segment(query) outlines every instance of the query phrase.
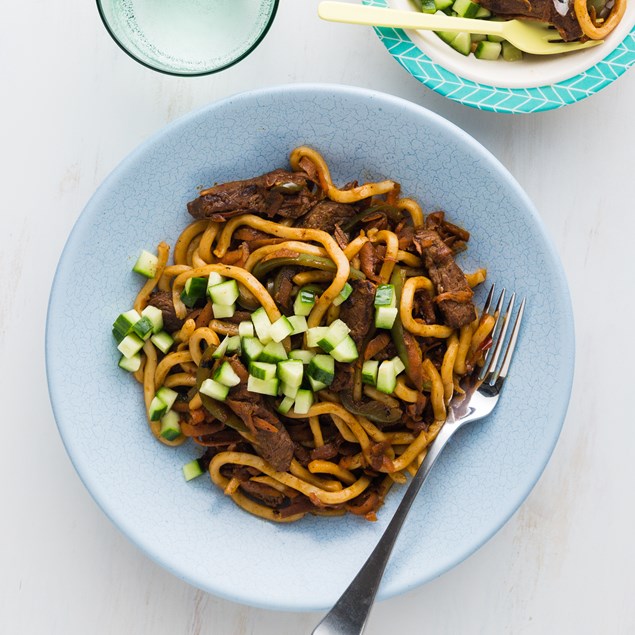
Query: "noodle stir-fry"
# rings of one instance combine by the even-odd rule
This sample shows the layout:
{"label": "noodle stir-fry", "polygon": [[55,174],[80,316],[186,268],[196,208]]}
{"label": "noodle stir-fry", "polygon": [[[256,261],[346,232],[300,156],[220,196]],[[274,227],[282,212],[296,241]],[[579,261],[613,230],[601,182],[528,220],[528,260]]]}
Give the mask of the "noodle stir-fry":
{"label": "noodle stir-fry", "polygon": [[373,521],[391,486],[415,472],[445,420],[448,402],[461,391],[461,380],[481,364],[490,344],[494,317],[476,314],[472,288],[485,280],[485,269],[464,275],[453,257],[465,248],[470,234],[447,220],[441,211],[425,216],[416,201],[400,196],[400,186],[392,180],[335,187],[324,159],[313,149],[299,146],[290,155],[291,170],[280,169],[252,179],[227,183],[203,191],[187,208],[195,220],[181,233],[172,250],[162,242],[154,255],[143,251],[134,269],[148,278],[129,311],[120,315],[112,328],[122,356],[119,364],[141,383],[150,429],[159,442],[177,446],[188,440],[201,448],[200,456],[183,467],[186,480],[208,471],[212,481],[245,510],[271,521],[294,521],[309,513],[321,515],[357,514]]}

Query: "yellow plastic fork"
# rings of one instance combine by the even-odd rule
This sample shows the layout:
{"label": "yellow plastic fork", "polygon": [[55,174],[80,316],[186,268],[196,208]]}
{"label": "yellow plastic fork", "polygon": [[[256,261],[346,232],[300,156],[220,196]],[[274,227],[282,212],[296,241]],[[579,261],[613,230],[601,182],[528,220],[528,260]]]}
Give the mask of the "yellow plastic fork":
{"label": "yellow plastic fork", "polygon": [[560,54],[590,48],[602,43],[602,40],[590,40],[586,42],[561,42],[559,33],[547,24],[519,20],[499,21],[453,17],[442,14],[426,14],[414,11],[407,11],[329,1],[319,3],[318,14],[320,18],[329,21],[370,26],[377,26],[423,30],[454,32],[467,32],[473,34],[495,35],[504,38],[519,49],[527,53],[541,55]]}

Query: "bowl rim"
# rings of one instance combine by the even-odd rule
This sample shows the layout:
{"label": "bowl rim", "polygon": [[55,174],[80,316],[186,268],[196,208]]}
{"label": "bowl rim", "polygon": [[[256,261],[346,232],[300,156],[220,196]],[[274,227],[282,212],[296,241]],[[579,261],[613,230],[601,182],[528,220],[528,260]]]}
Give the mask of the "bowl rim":
{"label": "bowl rim", "polygon": [[554,244],[532,201],[514,177],[492,153],[464,130],[435,112],[402,98],[374,90],[338,84],[305,83],[277,85],[238,93],[196,109],[163,126],[124,157],[103,180],[86,204],[72,227],[61,254],[52,283],[47,312],[45,332],[45,364],[49,396],[57,427],[68,455],[80,479],[98,506],[119,531],[146,556],[177,577],[196,587],[221,598],[259,608],[284,611],[311,611],[327,609],[325,605],[306,602],[302,604],[263,601],[248,595],[237,595],[224,591],[219,585],[207,584],[172,565],[161,551],[148,544],[135,528],[135,524],[121,514],[104,495],[101,485],[82,456],[76,449],[70,426],[62,416],[63,407],[61,397],[57,394],[59,370],[55,361],[51,334],[60,281],[61,274],[72,257],[73,238],[92,222],[92,214],[85,214],[106,195],[119,174],[156,144],[168,130],[173,131],[206,113],[240,100],[250,100],[289,93],[302,94],[312,93],[378,100],[379,104],[390,104],[416,112],[450,131],[461,142],[475,150],[491,167],[494,172],[504,177],[518,196],[527,214],[535,225],[553,264],[561,298],[566,338],[562,343],[563,358],[569,361],[562,369],[566,376],[561,400],[555,405],[554,416],[558,423],[550,429],[543,460],[535,464],[527,479],[527,487],[519,495],[515,505],[489,525],[482,541],[466,550],[455,554],[452,560],[426,576],[387,593],[380,588],[378,595],[379,600],[401,595],[430,581],[455,567],[477,551],[493,537],[517,511],[537,483],[552,455],[562,430],[570,398],[574,374],[575,338],[572,305],[564,269]]}
{"label": "bowl rim", "polygon": [[[635,25],[621,42],[600,61],[587,69],[557,83],[524,88],[514,88],[489,85],[460,76],[435,62],[412,41],[406,30],[386,27],[374,27],[375,32],[392,57],[416,79],[439,94],[461,104],[480,110],[506,114],[523,114],[553,110],[575,103],[595,94],[613,82],[635,64]],[[363,4],[381,7],[389,7],[387,0],[362,0]]]}
{"label": "bowl rim", "polygon": [[102,5],[103,0],[96,0],[96,3],[99,15],[106,30],[112,39],[119,48],[131,58],[143,66],[152,70],[166,75],[178,77],[199,77],[214,74],[230,68],[244,59],[254,51],[264,39],[272,25],[276,16],[279,5],[279,0],[272,0],[273,4],[270,16],[265,26],[255,41],[246,51],[236,58],[224,65],[210,70],[189,73],[171,71],[157,67],[142,59],[129,50],[117,36],[111,27],[105,15]]}

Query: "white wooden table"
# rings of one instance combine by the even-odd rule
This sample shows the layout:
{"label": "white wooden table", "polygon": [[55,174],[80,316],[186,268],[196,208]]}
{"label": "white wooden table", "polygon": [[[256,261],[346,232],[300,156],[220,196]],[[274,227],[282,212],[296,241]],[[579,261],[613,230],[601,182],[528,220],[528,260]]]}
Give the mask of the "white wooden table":
{"label": "white wooden table", "polygon": [[404,97],[442,114],[472,134],[500,159],[532,197],[557,245],[569,279],[576,317],[577,363],[572,399],[562,437],[546,471],[522,508],[490,542],[460,566],[420,589],[377,605],[367,634],[403,633],[466,634],[629,634],[635,632],[635,541],[634,537],[635,415],[632,407],[635,298],[634,234],[635,70],[596,96],[560,111],[526,116],[506,116],[479,112],[448,101],[423,87],[393,61],[369,29],[320,23],[315,14],[317,0],[282,0],[275,24],[258,50],[237,66],[215,76],[181,80],[151,72],[126,57],[106,35],[93,2],[33,0],[3,4],[0,37],[2,95],[0,102],[1,231],[0,236],[0,387],[4,454],[0,463],[2,490],[0,533],[0,633],[10,635],[134,634],[139,635],[279,635],[309,633],[319,615],[259,611],[209,596],[174,578],[135,549],[104,516],[80,483],[62,446],[49,405],[44,366],[44,325],[49,291],[55,267],[68,233],[94,189],[126,154],[165,123],[203,104],[246,89],[289,82],[338,82],[370,87]]}

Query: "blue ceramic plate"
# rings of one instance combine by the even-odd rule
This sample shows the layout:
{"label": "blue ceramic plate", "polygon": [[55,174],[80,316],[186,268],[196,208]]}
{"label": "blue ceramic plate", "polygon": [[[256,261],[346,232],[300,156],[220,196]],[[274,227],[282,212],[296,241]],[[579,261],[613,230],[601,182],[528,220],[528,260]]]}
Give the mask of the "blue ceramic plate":
{"label": "blue ceramic plate", "polygon": [[[473,55],[466,57],[453,50],[433,33],[389,28],[375,28],[376,33],[391,55],[413,76],[429,88],[457,102],[482,110],[512,114],[536,112],[559,108],[579,101],[598,92],[614,81],[635,63],[635,3],[630,3],[621,22],[601,46],[565,55],[527,56],[520,62],[488,61],[476,59]],[[414,10],[413,0],[363,0],[366,5]]]}
{"label": "blue ceramic plate", "polygon": [[326,156],[336,182],[393,178],[401,182],[403,192],[420,199],[427,211],[441,209],[472,233],[469,250],[460,257],[466,270],[486,265],[491,280],[528,296],[528,310],[509,384],[494,416],[462,433],[444,453],[414,507],[387,570],[379,597],[388,598],[435,578],[474,552],[504,524],[532,489],[551,455],[563,422],[571,388],[574,348],[573,324],[567,284],[558,258],[530,201],[513,178],[488,151],[450,122],[407,101],[362,89],[325,85],[292,85],[243,94],[206,107],[167,126],[123,161],[98,189],[77,221],[61,257],[50,299],[46,343],[48,381],[54,412],[63,441],[81,479],[106,514],[133,543],[172,573],[201,589],[234,601],[272,609],[296,610],[323,609],[333,603],[371,551],[402,495],[395,487],[375,524],[352,516],[332,519],[310,517],[291,525],[278,525],[253,517],[237,507],[204,477],[185,483],[180,467],[199,454],[193,447],[169,448],[157,442],[147,430],[140,386],[117,366],[118,355],[110,332],[114,317],[130,307],[142,281],[130,270],[141,248],[153,249],[162,239],[172,243],[190,219],[184,205],[197,195],[197,186],[253,176],[286,164],[291,148],[310,143]]}

